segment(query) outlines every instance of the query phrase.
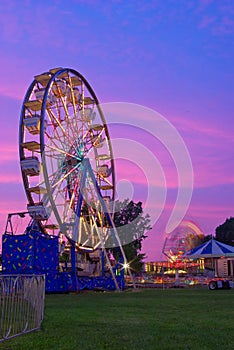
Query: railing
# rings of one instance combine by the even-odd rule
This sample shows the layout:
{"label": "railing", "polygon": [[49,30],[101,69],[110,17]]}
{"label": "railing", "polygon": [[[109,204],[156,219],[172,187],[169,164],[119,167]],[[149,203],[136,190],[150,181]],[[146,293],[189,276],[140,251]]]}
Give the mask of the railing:
{"label": "railing", "polygon": [[[152,278],[147,280],[139,277],[135,278],[135,283],[137,288],[161,288],[184,287],[207,286],[210,279],[204,276],[192,276],[180,277],[177,279],[174,277],[162,277]],[[130,287],[132,286],[130,281],[128,280],[127,279],[126,285]]]}
{"label": "railing", "polygon": [[45,275],[0,275],[0,342],[10,338],[36,330],[40,329],[44,314],[45,283]]}

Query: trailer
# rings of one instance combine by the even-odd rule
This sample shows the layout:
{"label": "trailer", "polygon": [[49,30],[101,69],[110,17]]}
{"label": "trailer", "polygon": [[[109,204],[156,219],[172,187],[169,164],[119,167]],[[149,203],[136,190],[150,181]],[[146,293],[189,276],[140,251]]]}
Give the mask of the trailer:
{"label": "trailer", "polygon": [[233,287],[233,281],[229,279],[215,278],[213,279],[211,279],[208,283],[208,287],[210,290],[225,289],[232,289]]}

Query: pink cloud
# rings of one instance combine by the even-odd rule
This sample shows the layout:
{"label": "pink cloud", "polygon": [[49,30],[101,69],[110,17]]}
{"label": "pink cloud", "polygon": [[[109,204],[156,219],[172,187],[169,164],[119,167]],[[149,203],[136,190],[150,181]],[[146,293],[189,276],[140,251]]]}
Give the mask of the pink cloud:
{"label": "pink cloud", "polygon": [[4,175],[0,174],[0,185],[2,186],[3,184],[10,183],[22,183],[22,177],[20,175],[14,174],[8,174]]}
{"label": "pink cloud", "polygon": [[220,22],[213,30],[214,34],[221,34],[226,35],[233,34],[234,32],[234,20],[227,15],[225,16],[223,16]]}
{"label": "pink cloud", "polygon": [[[229,151],[234,147],[233,135],[229,130],[226,130],[206,122],[192,119],[177,117],[171,118],[174,125],[181,134],[188,148],[192,161],[194,170],[195,188],[211,186],[224,183],[234,184],[234,179],[233,172],[230,168],[232,165],[232,156]],[[114,139],[118,137],[119,132],[123,138],[132,139],[145,146],[149,152],[153,152],[155,159],[157,159],[161,165],[167,182],[167,188],[174,188],[178,187],[178,179],[175,165],[168,152],[159,141],[147,134],[146,135],[137,129],[132,130],[128,128],[122,128],[119,131],[111,126],[111,134]],[[124,176],[132,179],[142,186],[145,182],[145,177],[140,175],[133,178],[134,170],[127,171],[125,167],[118,167],[119,176]],[[159,186],[158,175],[158,171],[155,169],[155,178],[152,182],[152,185]],[[154,120],[147,120],[148,125],[154,124]],[[152,161],[146,168],[152,168]],[[132,160],[131,155],[129,152],[129,159]],[[136,113],[135,119],[139,117]]]}
{"label": "pink cloud", "polygon": [[212,3],[213,3],[213,0],[199,0],[199,4],[203,6],[204,7],[206,7]]}
{"label": "pink cloud", "polygon": [[232,168],[232,155],[230,151],[234,146],[234,142],[232,134],[229,129],[227,130],[218,126],[208,124],[204,121],[200,121],[198,120],[194,121],[190,119],[177,117],[172,119],[174,124],[181,133],[188,147],[192,160],[194,169],[195,181],[195,187],[200,187],[213,186],[219,184],[234,184],[234,178]]}
{"label": "pink cloud", "polygon": [[[221,128],[217,125],[216,127],[215,124],[217,122],[216,118],[214,122],[211,126],[211,123],[204,120],[201,120],[197,118],[195,120],[190,118],[175,116],[177,117],[170,116],[170,118],[173,123],[178,129],[181,132],[187,132],[191,133],[191,131],[194,135],[206,137],[208,136],[216,138],[221,138],[225,143],[221,142],[221,146],[225,145],[226,143],[227,142],[233,142],[233,138],[232,134],[229,129],[227,130]],[[191,141],[196,141],[196,139],[192,139]]]}
{"label": "pink cloud", "polygon": [[[234,12],[233,3],[232,1],[215,2],[212,0],[201,0],[198,8],[197,9],[201,16],[200,22],[198,24],[198,28],[202,30],[211,31],[209,32],[216,36],[225,35],[229,35],[234,33],[234,22],[232,16]],[[216,15],[212,15],[213,12]]]}
{"label": "pink cloud", "polygon": [[21,179],[20,180],[20,175],[18,176],[13,172],[1,173],[0,177],[1,181],[0,186],[1,201],[0,202],[0,232],[2,232],[4,226],[7,218],[7,214],[12,212],[25,211],[26,207],[27,200],[24,191]]}
{"label": "pink cloud", "polygon": [[2,146],[1,144],[1,152],[2,152],[0,160],[0,164],[3,163],[8,162],[14,160],[12,161],[18,162],[18,149],[15,147],[4,145]]}
{"label": "pink cloud", "polygon": [[[225,218],[233,215],[233,211],[231,207],[227,205],[223,205],[223,206],[217,204],[217,205],[218,206],[214,205],[212,207],[208,205],[206,206],[200,204],[195,205],[193,203],[190,207],[189,213],[190,213],[195,217],[205,219],[208,221],[210,219],[214,220],[217,222],[221,223],[221,220],[225,220]],[[211,202],[210,205],[212,204]]]}
{"label": "pink cloud", "polygon": [[213,23],[215,22],[217,17],[215,16],[204,16],[198,26],[201,29],[208,27]]}

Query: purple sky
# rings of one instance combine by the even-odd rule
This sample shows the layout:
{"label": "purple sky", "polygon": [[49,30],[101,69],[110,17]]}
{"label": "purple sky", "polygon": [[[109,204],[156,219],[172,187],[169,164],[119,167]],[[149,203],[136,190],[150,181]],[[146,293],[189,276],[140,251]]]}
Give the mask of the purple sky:
{"label": "purple sky", "polygon": [[[157,111],[170,121],[182,136],[190,154],[194,171],[194,192],[185,219],[194,221],[206,235],[214,233],[216,226],[224,222],[226,218],[234,215],[234,198],[233,194],[234,176],[234,137],[234,111],[234,4],[232,0],[196,0],[112,1],[72,0],[68,2],[61,0],[20,0],[1,0],[0,5],[0,38],[1,48],[0,65],[1,69],[0,90],[1,119],[0,138],[0,199],[0,231],[3,232],[8,212],[26,209],[26,201],[19,168],[18,151],[18,127],[21,104],[27,88],[34,76],[55,67],[69,67],[77,70],[84,75],[94,89],[101,102],[128,102],[142,105]],[[144,248],[149,260],[160,259],[166,224],[175,202],[177,191],[177,180],[174,166],[163,148],[137,135],[133,128],[126,131],[112,128],[112,136],[117,135],[136,139],[150,149],[160,162],[167,180],[167,195],[164,210],[145,243]],[[144,201],[145,197],[143,175],[136,176],[137,172],[133,165],[128,171],[120,160],[117,164],[117,180],[126,179],[131,181],[135,192],[133,198]],[[157,197],[151,206],[157,207]]]}

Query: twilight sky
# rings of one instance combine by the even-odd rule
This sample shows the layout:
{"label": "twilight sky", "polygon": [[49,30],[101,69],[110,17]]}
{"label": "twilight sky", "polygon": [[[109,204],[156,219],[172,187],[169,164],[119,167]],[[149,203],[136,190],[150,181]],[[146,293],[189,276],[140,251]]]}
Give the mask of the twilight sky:
{"label": "twilight sky", "polygon": [[[84,75],[91,85],[102,103],[119,102],[138,104],[158,112],[176,128],[185,142],[193,164],[194,186],[192,199],[184,219],[194,221],[206,235],[214,233],[216,226],[224,222],[226,218],[234,215],[234,163],[233,159],[234,151],[234,67],[234,4],[232,0],[166,0],[142,1],[56,0],[0,0],[0,43],[1,47],[0,64],[1,73],[0,88],[1,121],[0,136],[0,232],[4,231],[7,213],[26,210],[26,201],[21,178],[18,156],[18,127],[21,105],[26,91],[34,76],[55,67],[70,67]],[[163,169],[167,190],[165,204],[162,212],[144,244],[144,248],[149,260],[160,259],[165,229],[176,200],[178,181],[175,165],[168,152],[157,140],[151,140],[150,136],[131,125],[127,128],[113,124],[111,119],[110,131],[113,139],[122,137],[135,141],[154,154]],[[130,153],[128,161],[119,159],[116,163],[117,179],[126,185],[126,193],[130,193],[129,186],[130,181],[134,200],[145,201],[147,176],[141,168],[135,157],[132,161]],[[160,206],[160,196],[156,196],[150,203],[151,209]],[[151,185],[157,189],[159,174],[152,169],[155,179]],[[148,118],[148,127],[157,128],[155,118]],[[144,126],[145,116],[136,115],[136,120]],[[151,169],[149,164],[145,170]]]}

